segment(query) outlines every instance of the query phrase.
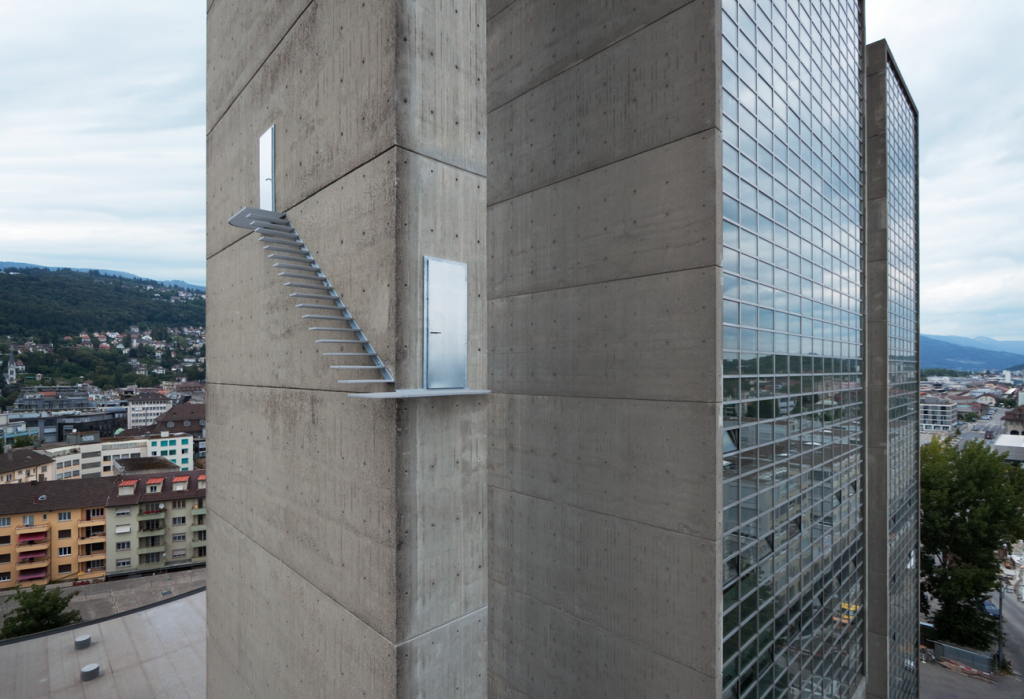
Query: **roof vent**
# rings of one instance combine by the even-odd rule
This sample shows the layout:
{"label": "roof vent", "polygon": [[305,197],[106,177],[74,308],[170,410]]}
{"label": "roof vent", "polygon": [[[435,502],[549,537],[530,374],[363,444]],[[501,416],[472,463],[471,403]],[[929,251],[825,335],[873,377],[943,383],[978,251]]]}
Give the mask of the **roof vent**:
{"label": "roof vent", "polygon": [[[46,500],[47,497],[46,494],[43,494],[39,496],[38,499],[40,501]],[[35,483],[35,481],[32,482]]]}

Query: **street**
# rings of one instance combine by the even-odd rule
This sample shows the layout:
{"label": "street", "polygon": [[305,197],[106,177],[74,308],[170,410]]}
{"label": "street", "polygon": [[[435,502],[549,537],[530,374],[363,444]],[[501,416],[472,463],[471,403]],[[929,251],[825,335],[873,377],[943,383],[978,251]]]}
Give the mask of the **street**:
{"label": "street", "polygon": [[[1004,591],[1003,609],[1005,641],[1004,653],[1014,669],[1014,676],[999,676],[992,685],[982,680],[960,675],[937,664],[922,663],[920,669],[920,699],[983,699],[999,697],[1012,697],[1019,699],[1024,695],[1024,628],[1024,605],[1015,598],[1011,586]],[[998,593],[994,593],[991,599],[998,605]]]}

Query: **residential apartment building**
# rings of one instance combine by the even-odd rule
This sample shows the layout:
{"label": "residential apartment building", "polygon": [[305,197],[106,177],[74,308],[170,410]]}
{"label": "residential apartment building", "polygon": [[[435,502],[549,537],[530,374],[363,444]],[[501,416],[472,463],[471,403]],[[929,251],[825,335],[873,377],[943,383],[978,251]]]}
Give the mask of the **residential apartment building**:
{"label": "residential apartment building", "polygon": [[[742,699],[806,696],[902,698],[917,696],[917,526],[917,115],[885,43],[864,46],[864,2],[841,0],[642,3],[590,12],[537,0],[364,8],[326,0],[283,17],[214,2],[208,11],[211,78],[208,91],[208,245],[212,461],[219,478],[209,507],[218,565],[210,570],[208,660],[208,697],[310,696],[309,686],[375,697],[409,695],[536,698],[665,696]],[[298,245],[292,225],[319,265],[309,289],[342,298],[395,382],[334,385],[332,356],[319,356],[262,251],[276,237]],[[463,262],[468,277],[467,386],[492,390],[488,398],[427,392],[425,257]],[[259,201],[266,228],[244,231],[226,221]],[[276,139],[270,180],[256,181],[258,142]],[[287,479],[297,468],[310,477],[282,494],[253,485]],[[343,26],[374,48],[357,56],[339,37]],[[294,537],[296,520],[320,522],[314,538]],[[241,604],[246,595],[285,601],[282,606]],[[280,660],[272,668],[243,661],[267,653]],[[252,434],[272,433],[263,449],[252,450]],[[252,527],[253,511],[273,513]],[[224,51],[241,44],[259,54]]]}
{"label": "residential apartment building", "polygon": [[33,481],[55,480],[55,461],[51,456],[45,453],[27,448],[23,448],[0,454],[0,485],[27,483]]}
{"label": "residential apartment building", "polygon": [[199,458],[205,457],[206,425],[206,407],[204,403],[195,403],[191,401],[177,404],[158,418],[154,431],[158,432],[163,431],[169,432],[173,431],[188,433],[192,438],[192,455]]}
{"label": "residential apartment building", "polygon": [[0,488],[0,589],[39,584],[85,580],[101,580],[105,577],[106,557],[106,523],[104,505],[114,483],[106,478],[70,482],[53,480],[11,485]]}
{"label": "residential apartment building", "polygon": [[927,431],[951,431],[955,428],[958,418],[958,413],[956,401],[938,397],[926,397],[920,400],[920,429]]}
{"label": "residential apartment building", "polygon": [[206,563],[206,474],[202,472],[183,473],[172,471],[119,478],[115,489],[106,500],[107,526],[111,538],[106,565],[111,576]]}
{"label": "residential apartment building", "polygon": [[172,407],[173,401],[161,395],[143,394],[135,397],[128,398],[126,402],[128,410],[127,421],[127,429],[131,430],[140,427],[153,425],[162,414]]}

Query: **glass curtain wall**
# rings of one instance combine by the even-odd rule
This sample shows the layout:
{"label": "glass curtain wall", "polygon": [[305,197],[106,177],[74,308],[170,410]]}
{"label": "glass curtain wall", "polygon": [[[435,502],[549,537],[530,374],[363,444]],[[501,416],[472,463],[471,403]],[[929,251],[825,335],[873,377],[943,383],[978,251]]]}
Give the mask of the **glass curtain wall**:
{"label": "glass curtain wall", "polygon": [[888,390],[888,454],[889,530],[888,545],[890,605],[889,698],[908,699],[917,696],[917,679],[919,580],[916,557],[919,538],[919,450],[918,443],[919,395],[917,242],[917,129],[916,116],[892,64],[888,61],[886,73],[886,112],[888,243]]}
{"label": "glass curtain wall", "polygon": [[849,696],[863,675],[864,587],[862,504],[863,369],[862,364],[862,20],[860,4],[851,0],[723,0],[723,412],[723,562],[723,697]]}

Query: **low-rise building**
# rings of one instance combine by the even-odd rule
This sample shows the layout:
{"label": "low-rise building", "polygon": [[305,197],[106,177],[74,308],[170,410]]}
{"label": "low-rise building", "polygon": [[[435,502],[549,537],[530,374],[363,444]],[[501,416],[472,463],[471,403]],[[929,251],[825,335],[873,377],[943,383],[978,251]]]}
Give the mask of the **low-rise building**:
{"label": "low-rise building", "polygon": [[1003,415],[1004,432],[1008,435],[1024,435],[1024,407],[1019,406],[1007,412]]}
{"label": "low-rise building", "polygon": [[122,478],[116,483],[116,490],[106,501],[107,525],[112,534],[106,563],[111,575],[127,574],[206,563],[206,473],[170,471]]}
{"label": "low-rise building", "polygon": [[0,485],[12,485],[34,481],[55,480],[54,472],[55,462],[49,454],[28,448],[23,448],[10,451],[0,455]]}
{"label": "low-rise building", "polygon": [[71,482],[54,480],[10,485],[0,489],[0,589],[39,584],[83,580],[102,580],[105,575],[107,553],[105,503],[111,492],[113,482],[105,478]]}
{"label": "low-rise building", "polygon": [[921,429],[925,431],[953,431],[957,421],[957,405],[955,401],[944,398],[930,396],[920,399],[920,421]]}

